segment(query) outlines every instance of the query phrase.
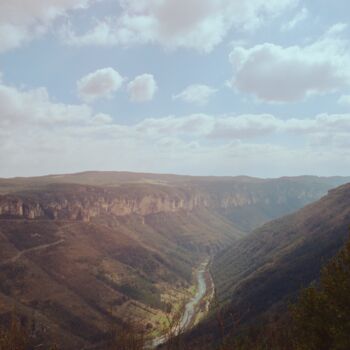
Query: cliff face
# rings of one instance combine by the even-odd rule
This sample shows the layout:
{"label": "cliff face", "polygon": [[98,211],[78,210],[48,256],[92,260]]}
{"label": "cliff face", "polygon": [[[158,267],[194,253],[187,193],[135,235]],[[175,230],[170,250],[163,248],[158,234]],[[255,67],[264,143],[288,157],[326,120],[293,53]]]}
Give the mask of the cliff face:
{"label": "cliff face", "polygon": [[38,329],[45,325],[45,339],[50,343],[58,343],[59,348],[66,350],[100,347],[101,340],[109,333],[112,315],[114,327],[125,327],[125,322],[136,320],[138,324],[153,328],[158,327],[154,314],[166,317],[169,305],[164,302],[169,294],[181,300],[192,279],[192,269],[211,251],[226,247],[242,234],[228,220],[212,211],[201,207],[207,205],[204,196],[195,190],[165,186],[152,186],[146,185],[111,188],[70,186],[66,188],[55,186],[45,189],[0,196],[0,315],[0,323],[13,309],[12,300],[16,300],[16,312],[30,320],[34,318]]}
{"label": "cliff face", "polygon": [[0,196],[0,216],[23,217],[23,218],[32,219],[45,216],[43,211],[39,203],[34,203],[27,202],[17,197],[9,196]]}
{"label": "cliff face", "polygon": [[188,192],[174,190],[162,191],[158,190],[143,192],[129,192],[112,189],[108,190],[93,188],[81,188],[77,191],[49,192],[18,195],[10,195],[0,196],[0,216],[5,217],[16,217],[28,219],[47,218],[47,219],[74,220],[89,221],[91,218],[104,215],[124,216],[134,214],[144,216],[164,212],[176,212],[181,210],[190,211],[201,206],[207,206],[206,200],[200,195],[190,191]]}
{"label": "cliff face", "polygon": [[[109,329],[112,314],[117,325],[124,326],[123,320],[140,320],[145,326],[158,327],[153,316],[169,309],[163,302],[171,295],[183,295],[182,288],[187,288],[192,276],[192,269],[209,251],[216,252],[230,246],[253,226],[301,207],[325,194],[334,184],[318,178],[306,179],[280,179],[264,180],[248,178],[179,178],[171,176],[152,177],[126,176],[132,183],[120,183],[109,174],[94,174],[84,179],[79,176],[63,176],[44,179],[15,179],[11,185],[8,180],[0,182],[0,256],[0,304],[0,320],[13,311],[13,299],[17,300],[16,308],[19,314],[27,315],[31,321],[34,314],[39,328],[41,324],[52,333],[52,337],[66,343],[57,345],[66,350],[95,347]],[[242,258],[259,261],[259,251],[253,245]],[[241,265],[227,264],[228,270],[220,269],[229,275]],[[242,293],[259,291],[260,283]],[[271,280],[271,275],[263,278],[266,283]],[[281,232],[288,236],[288,231],[282,228]],[[51,182],[66,179],[66,183]],[[236,252],[231,258],[239,257]],[[304,266],[311,265],[309,260]],[[283,286],[289,283],[277,283]]]}
{"label": "cliff face", "polygon": [[105,215],[124,216],[134,214],[142,216],[160,213],[174,213],[180,211],[192,211],[197,208],[207,208],[219,212],[240,226],[243,231],[248,231],[271,219],[291,212],[319,198],[327,192],[327,186],[313,186],[286,181],[276,180],[276,181],[245,184],[239,183],[217,183],[185,184],[179,187],[154,185],[124,185],[117,187],[98,187],[83,185],[51,185],[44,189],[0,196],[0,217],[16,217],[30,219],[44,218],[55,220],[73,220],[88,221],[95,217]]}

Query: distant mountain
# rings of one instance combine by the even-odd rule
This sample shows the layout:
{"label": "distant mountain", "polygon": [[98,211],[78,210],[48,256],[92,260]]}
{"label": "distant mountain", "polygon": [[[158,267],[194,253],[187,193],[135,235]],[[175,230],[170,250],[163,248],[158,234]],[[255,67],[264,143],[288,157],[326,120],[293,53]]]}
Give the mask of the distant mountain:
{"label": "distant mountain", "polygon": [[[0,321],[7,319],[14,309],[29,319],[34,318],[37,326],[66,349],[78,349],[98,343],[106,338],[112,324],[121,327],[124,323],[137,320],[150,330],[158,328],[168,312],[185,296],[192,284],[192,271],[208,254],[223,251],[260,224],[297,209],[319,198],[335,185],[350,180],[345,178],[327,178],[307,177],[272,179],[258,179],[246,177],[202,177],[105,172],[89,172],[80,174],[58,175],[36,178],[0,179]],[[221,301],[225,300],[235,288],[231,282],[234,275],[224,272],[220,275],[221,260],[216,262]]]}
{"label": "distant mountain", "polygon": [[244,232],[250,232],[267,222],[293,212],[319,199],[326,194],[329,190],[344,184],[350,182],[350,177],[329,177],[331,178],[308,176],[302,176],[298,177],[286,177],[275,179],[262,179],[245,177],[231,178],[198,178],[191,182],[202,191],[208,194],[211,199],[215,203],[221,214],[236,224],[234,225]]}
{"label": "distant mountain", "polygon": [[[284,310],[288,302],[294,301],[300,289],[317,280],[323,265],[337,253],[349,236],[350,218],[350,183],[330,191],[328,195],[293,214],[268,223],[242,239],[237,241],[230,247],[216,256],[213,263],[212,270],[216,288],[216,294],[217,302],[224,308],[221,315],[226,333],[237,331],[237,325],[242,326],[255,323],[262,316]],[[215,315],[196,334],[207,334],[208,330],[216,329],[218,335]]]}
{"label": "distant mountain", "polygon": [[214,209],[231,221],[243,232],[248,232],[271,220],[292,212],[322,197],[328,190],[343,184],[350,182],[350,177],[317,177],[313,176],[285,177],[277,179],[261,179],[244,176],[232,177],[202,177],[165,174],[156,174],[121,172],[86,172],[74,174],[41,176],[43,177],[26,178],[0,179],[0,194],[8,194],[22,192],[48,192],[52,193],[55,188],[59,191],[63,190],[67,193],[69,189],[66,185],[78,185],[97,186],[109,191],[118,188],[120,192],[132,191],[153,191],[153,189],[175,188],[197,194],[200,198],[202,206]]}

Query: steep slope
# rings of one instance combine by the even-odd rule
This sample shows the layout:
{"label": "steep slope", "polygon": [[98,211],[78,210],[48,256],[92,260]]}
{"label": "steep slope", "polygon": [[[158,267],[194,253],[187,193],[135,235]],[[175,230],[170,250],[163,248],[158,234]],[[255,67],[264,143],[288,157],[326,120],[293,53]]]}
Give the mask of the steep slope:
{"label": "steep slope", "polygon": [[321,267],[341,248],[349,235],[350,215],[350,183],[328,192],[329,194],[317,202],[306,207],[294,214],[271,222],[258,229],[248,236],[236,242],[223,253],[219,254],[215,260],[212,269],[215,282],[218,302],[225,306],[223,316],[227,326],[227,331],[232,330],[232,319],[238,319],[241,325],[254,321],[266,312],[271,312],[285,306],[287,302],[295,298],[299,290],[318,278]]}
{"label": "steep slope", "polygon": [[163,212],[176,212],[182,210],[192,210],[206,205],[204,197],[189,189],[185,189],[166,186],[154,185],[124,185],[114,188],[106,188],[93,186],[77,185],[48,185],[40,190],[19,192],[12,194],[4,195],[0,197],[0,216],[19,217],[30,219],[44,218],[51,219],[81,220],[87,222],[94,217],[103,215],[124,216],[134,214],[143,216]]}
{"label": "steep slope", "polygon": [[31,191],[2,196],[0,200],[0,312],[5,318],[13,309],[29,318],[34,317],[39,325],[51,333],[51,341],[55,340],[65,349],[74,349],[97,343],[105,339],[112,325],[121,327],[124,322],[144,322],[148,330],[159,328],[159,323],[166,313],[182,299],[188,297],[188,289],[192,284],[192,270],[208,253],[226,246],[241,234],[228,220],[196,203],[196,197],[190,192],[172,188],[147,187],[119,188],[114,190],[88,186],[72,185],[47,186],[46,191]]}
{"label": "steep slope", "polygon": [[0,194],[12,194],[19,191],[24,192],[28,191],[51,192],[59,186],[59,191],[72,184],[80,185],[99,186],[104,188],[108,192],[119,192],[123,196],[130,190],[132,199],[137,193],[170,190],[179,191],[183,194],[189,192],[200,200],[202,204],[212,210],[214,209],[231,221],[242,231],[248,232],[271,220],[293,212],[298,209],[322,197],[330,189],[350,181],[350,177],[333,177],[325,178],[312,176],[288,177],[277,179],[262,179],[243,176],[235,177],[205,177],[185,176],[166,174],[153,174],[118,172],[86,172],[77,174],[55,175],[31,178],[0,179]]}
{"label": "steep slope", "polygon": [[317,200],[326,194],[329,190],[345,183],[350,182],[350,178],[333,177],[329,178],[324,178],[309,176],[303,176],[299,177],[287,177],[276,179],[260,179],[244,177],[234,178],[222,178],[218,179],[214,178],[199,178],[194,182],[196,187],[201,191],[207,193],[220,213],[233,222],[244,232],[250,232],[267,222],[293,212]]}
{"label": "steep slope", "polygon": [[96,344],[106,339],[112,325],[122,327],[125,322],[141,322],[148,331],[159,329],[167,313],[179,306],[179,301],[190,296],[193,269],[210,254],[223,250],[260,223],[289,212],[319,198],[335,183],[347,181],[343,178],[326,178],[308,177],[265,180],[246,177],[227,178],[121,173],[85,173],[26,179],[12,179],[0,180],[0,306],[0,321],[7,318],[14,308],[28,319],[35,319],[38,329],[60,343],[63,349],[75,349]]}

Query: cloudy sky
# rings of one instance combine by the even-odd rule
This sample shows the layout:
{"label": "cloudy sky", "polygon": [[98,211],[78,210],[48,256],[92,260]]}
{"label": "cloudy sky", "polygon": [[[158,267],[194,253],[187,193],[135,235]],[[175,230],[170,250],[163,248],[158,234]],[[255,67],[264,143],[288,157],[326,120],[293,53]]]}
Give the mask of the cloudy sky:
{"label": "cloudy sky", "polygon": [[121,170],[202,175],[247,175],[265,177],[306,174],[327,175],[350,175],[350,5],[348,0],[254,0],[12,0],[0,2],[0,176],[5,177],[74,172],[88,170]]}

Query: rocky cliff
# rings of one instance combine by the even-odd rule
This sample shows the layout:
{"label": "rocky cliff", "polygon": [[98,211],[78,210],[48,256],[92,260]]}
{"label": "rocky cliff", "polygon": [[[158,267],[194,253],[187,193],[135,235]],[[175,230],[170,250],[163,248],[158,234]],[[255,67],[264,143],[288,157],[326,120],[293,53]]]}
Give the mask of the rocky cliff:
{"label": "rocky cliff", "polygon": [[51,219],[89,221],[91,218],[104,215],[124,216],[134,214],[142,216],[164,212],[176,212],[181,210],[190,211],[198,207],[208,205],[207,201],[204,197],[193,191],[187,191],[171,188],[162,188],[154,186],[147,188],[129,188],[107,189],[82,186],[70,186],[69,191],[67,188],[53,191],[51,189],[44,192],[37,192],[18,194],[0,196],[0,217],[18,217],[28,219],[46,218]]}
{"label": "rocky cliff", "polygon": [[218,212],[234,222],[243,231],[248,232],[267,221],[294,211],[322,197],[334,185],[318,178],[310,179],[287,178],[267,180],[252,179],[248,180],[232,178],[228,180],[222,179],[198,180],[174,184],[161,185],[151,184],[124,184],[116,187],[94,186],[80,184],[50,184],[39,189],[8,193],[0,196],[0,217],[11,217],[31,219],[44,218],[55,220],[72,220],[89,221],[95,217],[106,215],[123,216],[134,214],[142,216],[160,213],[173,213],[181,211],[192,211],[198,208],[205,208]]}
{"label": "rocky cliff", "polygon": [[[26,316],[31,321],[34,314],[38,330],[44,324],[46,344],[58,341],[61,349],[68,350],[96,347],[109,334],[112,317],[116,327],[125,327],[125,319],[140,322],[151,331],[159,328],[158,315],[162,319],[168,316],[168,296],[179,296],[181,300],[191,280],[193,267],[211,252],[224,251],[254,227],[275,217],[297,209],[323,195],[334,186],[334,179],[310,178],[259,179],[247,178],[206,178],[167,176],[103,174],[93,173],[34,179],[0,179],[0,302],[0,322],[13,312],[13,300],[17,300],[16,309],[20,316]],[[259,253],[253,247],[242,257],[251,259]],[[259,291],[260,283],[243,293]],[[227,274],[238,268],[235,264],[229,264]],[[271,282],[271,276],[264,276],[263,282]],[[282,233],[287,234],[287,230],[283,228]]]}

